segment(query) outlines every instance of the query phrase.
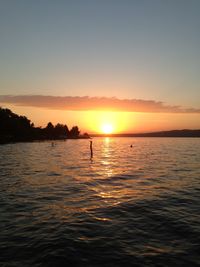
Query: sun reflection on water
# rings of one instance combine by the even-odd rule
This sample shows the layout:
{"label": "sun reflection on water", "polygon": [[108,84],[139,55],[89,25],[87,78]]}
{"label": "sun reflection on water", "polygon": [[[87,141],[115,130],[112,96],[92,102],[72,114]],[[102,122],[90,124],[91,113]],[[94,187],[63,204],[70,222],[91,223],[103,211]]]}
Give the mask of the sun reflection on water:
{"label": "sun reflection on water", "polygon": [[[90,162],[88,141],[82,140],[62,142],[58,142],[52,150],[50,143],[37,143],[25,145],[17,145],[16,148],[23,147],[27,154],[25,164],[17,158],[19,158],[18,148],[16,151],[16,158],[18,162],[15,166],[14,170],[7,168],[10,177],[14,177],[12,185],[5,189],[12,195],[17,195],[23,204],[26,200],[25,195],[37,195],[37,199],[42,202],[46,201],[46,207],[43,203],[43,209],[51,210],[52,213],[63,218],[68,217],[81,212],[86,213],[99,208],[118,205],[130,201],[137,201],[142,199],[158,198],[163,192],[167,193],[178,188],[187,187],[190,180],[186,179],[185,172],[190,175],[190,179],[193,178],[188,170],[191,163],[194,170],[197,163],[191,161],[191,154],[188,158],[186,154],[181,158],[176,157],[178,152],[180,155],[180,147],[177,150],[174,143],[168,144],[168,150],[162,150],[163,143],[152,141],[154,145],[148,141],[131,140],[131,143],[135,142],[133,148],[130,149],[130,139],[122,140],[107,137],[103,139],[94,139],[94,157],[92,162]],[[184,167],[178,169],[178,161],[185,162]],[[197,175],[200,169],[196,169]],[[176,177],[176,179],[171,179],[171,177]],[[15,155],[13,151],[13,160]],[[51,203],[47,202],[51,199]]]}

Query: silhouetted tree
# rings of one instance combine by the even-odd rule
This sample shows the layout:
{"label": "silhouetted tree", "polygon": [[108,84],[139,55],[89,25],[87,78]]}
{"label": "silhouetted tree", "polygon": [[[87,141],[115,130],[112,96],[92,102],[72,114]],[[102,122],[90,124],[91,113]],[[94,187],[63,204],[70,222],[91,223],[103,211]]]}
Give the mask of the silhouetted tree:
{"label": "silhouetted tree", "polygon": [[54,131],[54,136],[58,138],[61,137],[59,138],[65,137],[65,138],[69,135],[69,131],[67,126],[62,124],[59,124],[59,123],[55,126]]}
{"label": "silhouetted tree", "polygon": [[45,128],[43,130],[45,137],[49,139],[53,139],[54,135],[54,127],[52,123],[50,121]]}
{"label": "silhouetted tree", "polygon": [[69,137],[72,138],[78,138],[80,133],[80,132],[77,126],[73,126],[71,130],[69,132]]}
{"label": "silhouetted tree", "polygon": [[85,132],[83,135],[83,138],[90,138],[88,133]]}
{"label": "silhouetted tree", "polygon": [[30,120],[29,120],[24,116],[19,116],[11,111],[12,110],[0,108],[0,132],[1,136],[3,135],[12,139],[16,139],[18,140],[25,139],[29,139],[32,134],[33,127],[32,126]]}

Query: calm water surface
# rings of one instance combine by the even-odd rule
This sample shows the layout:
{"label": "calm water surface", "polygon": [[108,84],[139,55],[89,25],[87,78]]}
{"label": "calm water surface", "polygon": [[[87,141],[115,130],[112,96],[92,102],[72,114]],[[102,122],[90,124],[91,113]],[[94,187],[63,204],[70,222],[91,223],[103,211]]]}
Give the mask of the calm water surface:
{"label": "calm water surface", "polygon": [[49,142],[42,142],[9,144],[0,146],[0,266],[24,267],[29,266],[155,266],[200,266],[199,248],[200,244],[200,139],[169,138],[93,138],[94,157],[90,160],[89,140],[79,140],[57,141],[54,146]]}

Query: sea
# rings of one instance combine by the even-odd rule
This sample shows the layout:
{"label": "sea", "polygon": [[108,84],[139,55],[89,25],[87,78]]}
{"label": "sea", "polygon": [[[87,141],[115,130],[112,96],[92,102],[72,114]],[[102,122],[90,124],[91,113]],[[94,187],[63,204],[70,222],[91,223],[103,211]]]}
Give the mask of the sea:
{"label": "sea", "polygon": [[[53,141],[18,143],[0,145],[0,267],[9,267],[90,266],[135,266],[141,267],[145,266],[158,267],[200,266],[200,138],[99,138],[89,139],[81,139],[61,141]],[[93,156],[91,158],[90,141],[92,141]]]}

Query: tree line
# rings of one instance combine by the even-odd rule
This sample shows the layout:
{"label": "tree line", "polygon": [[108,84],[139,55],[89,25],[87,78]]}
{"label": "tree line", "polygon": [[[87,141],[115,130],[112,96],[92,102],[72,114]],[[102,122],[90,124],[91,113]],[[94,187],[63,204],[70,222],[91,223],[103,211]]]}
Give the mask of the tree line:
{"label": "tree line", "polygon": [[78,126],[73,126],[70,130],[66,124],[62,124],[58,123],[54,126],[50,121],[45,128],[40,127],[35,127],[33,123],[25,116],[21,116],[14,113],[9,109],[5,108],[5,109],[0,107],[0,143],[3,143],[15,141],[21,141],[44,140],[64,139],[71,138],[89,138],[88,134],[80,135],[80,131]]}

